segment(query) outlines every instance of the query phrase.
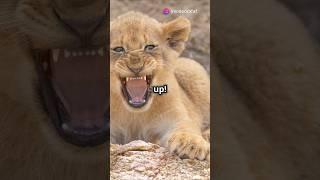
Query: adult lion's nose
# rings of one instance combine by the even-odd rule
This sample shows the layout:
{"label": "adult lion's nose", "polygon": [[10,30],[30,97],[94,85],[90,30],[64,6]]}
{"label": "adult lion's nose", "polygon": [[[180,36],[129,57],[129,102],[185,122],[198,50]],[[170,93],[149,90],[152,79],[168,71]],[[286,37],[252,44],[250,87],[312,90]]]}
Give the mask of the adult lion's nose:
{"label": "adult lion's nose", "polygon": [[106,2],[101,0],[53,0],[53,9],[59,21],[64,24],[66,29],[70,31],[80,39],[83,43],[87,44],[95,33],[100,30],[100,27],[104,27],[103,25],[107,23]]}
{"label": "adult lion's nose", "polygon": [[63,22],[67,25],[69,29],[75,33],[82,39],[91,38],[92,36],[101,24],[106,20],[105,16],[99,16],[87,20],[75,19],[62,19]]}

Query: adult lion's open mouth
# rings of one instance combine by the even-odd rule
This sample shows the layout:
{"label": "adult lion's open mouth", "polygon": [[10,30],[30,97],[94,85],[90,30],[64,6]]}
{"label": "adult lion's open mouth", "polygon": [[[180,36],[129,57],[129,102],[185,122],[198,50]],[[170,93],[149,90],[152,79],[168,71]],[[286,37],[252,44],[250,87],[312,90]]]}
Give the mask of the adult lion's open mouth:
{"label": "adult lion's open mouth", "polygon": [[108,85],[109,81],[107,77],[107,59],[105,53],[105,48],[97,48],[69,49],[56,49],[37,52],[36,57],[40,81],[40,89],[44,100],[44,104],[57,131],[65,140],[73,144],[83,146],[91,146],[100,144],[106,141],[108,137],[109,124],[108,99],[109,92]]}
{"label": "adult lion's open mouth", "polygon": [[138,108],[144,106],[147,102],[149,98],[150,94],[150,86],[152,78],[152,76],[148,75],[149,76],[144,75],[146,76],[138,76],[121,78],[122,86],[122,92],[129,105],[133,107]]}

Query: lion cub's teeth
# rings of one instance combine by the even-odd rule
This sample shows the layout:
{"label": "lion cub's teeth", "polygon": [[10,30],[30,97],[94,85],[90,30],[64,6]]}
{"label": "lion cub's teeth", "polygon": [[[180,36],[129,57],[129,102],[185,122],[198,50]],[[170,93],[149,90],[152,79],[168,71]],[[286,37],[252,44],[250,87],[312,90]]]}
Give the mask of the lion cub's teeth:
{"label": "lion cub's teeth", "polygon": [[139,77],[129,77],[129,80],[142,80],[142,79],[146,80],[146,76],[141,76]]}
{"label": "lion cub's teeth", "polygon": [[58,49],[54,49],[53,52],[53,58],[54,62],[58,62],[58,59],[60,50]]}
{"label": "lion cub's teeth", "polygon": [[131,80],[142,80],[142,79],[146,80],[146,76],[142,76],[138,77],[126,77],[126,81]]}

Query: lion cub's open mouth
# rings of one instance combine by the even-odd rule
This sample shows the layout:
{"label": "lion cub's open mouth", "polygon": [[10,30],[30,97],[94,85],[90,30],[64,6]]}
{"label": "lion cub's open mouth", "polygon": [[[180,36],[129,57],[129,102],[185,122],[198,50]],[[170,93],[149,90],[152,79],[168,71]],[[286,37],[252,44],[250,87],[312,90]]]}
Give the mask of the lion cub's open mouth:
{"label": "lion cub's open mouth", "polygon": [[121,78],[122,86],[122,91],[125,98],[130,106],[137,108],[144,106],[147,102],[150,95],[150,86],[152,78],[152,76],[150,75],[144,75],[146,76],[141,76],[129,77]]}

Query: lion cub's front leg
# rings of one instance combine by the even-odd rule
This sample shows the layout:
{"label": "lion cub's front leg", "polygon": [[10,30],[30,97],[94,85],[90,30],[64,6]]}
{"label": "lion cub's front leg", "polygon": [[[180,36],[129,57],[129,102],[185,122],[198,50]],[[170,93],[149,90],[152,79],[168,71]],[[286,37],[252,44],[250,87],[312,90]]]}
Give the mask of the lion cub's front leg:
{"label": "lion cub's front leg", "polygon": [[168,148],[170,152],[175,153],[180,157],[182,158],[186,157],[191,159],[208,160],[210,159],[210,144],[203,137],[201,133],[200,127],[195,126],[194,124],[190,124],[190,127],[186,127],[185,123],[183,126],[179,127],[179,126],[175,128],[169,132],[167,134],[162,141],[164,146]]}

